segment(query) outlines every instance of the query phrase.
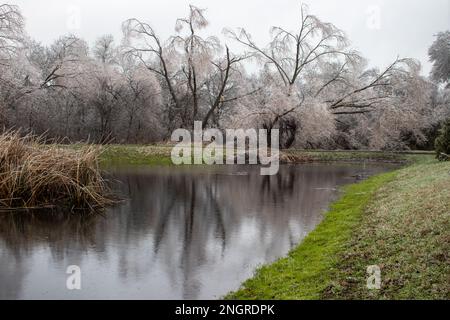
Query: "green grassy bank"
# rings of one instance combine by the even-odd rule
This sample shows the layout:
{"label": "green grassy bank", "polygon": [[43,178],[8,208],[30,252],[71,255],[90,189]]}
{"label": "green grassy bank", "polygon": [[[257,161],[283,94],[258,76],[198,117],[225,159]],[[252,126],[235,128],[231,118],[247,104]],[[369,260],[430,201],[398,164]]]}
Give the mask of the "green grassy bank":
{"label": "green grassy bank", "polygon": [[141,145],[108,145],[103,147],[103,151],[101,157],[101,164],[105,166],[119,166],[124,165],[128,166],[133,165],[139,166],[144,165],[172,165],[171,154],[172,146],[166,145],[145,146]]}
{"label": "green grassy bank", "polygon": [[[419,162],[399,170],[373,177],[361,183],[345,187],[341,198],[331,206],[322,223],[304,239],[300,245],[290,252],[288,256],[257,270],[253,278],[246,281],[238,291],[228,294],[225,299],[413,299],[450,298],[450,257],[450,163],[437,163],[429,157],[419,157]],[[366,286],[366,268],[370,265],[378,265],[381,269],[381,277],[382,285],[380,290],[368,290]]]}
{"label": "green grassy bank", "polygon": [[[429,157],[429,155],[415,152],[402,153],[386,152],[360,151],[310,151],[289,149],[291,150],[282,150],[281,161],[297,163],[307,162],[330,161],[378,161],[397,162],[414,161]],[[108,145],[103,147],[103,151],[101,159],[102,164],[106,166],[111,165],[168,165],[172,164],[170,156],[171,156],[172,145]]]}

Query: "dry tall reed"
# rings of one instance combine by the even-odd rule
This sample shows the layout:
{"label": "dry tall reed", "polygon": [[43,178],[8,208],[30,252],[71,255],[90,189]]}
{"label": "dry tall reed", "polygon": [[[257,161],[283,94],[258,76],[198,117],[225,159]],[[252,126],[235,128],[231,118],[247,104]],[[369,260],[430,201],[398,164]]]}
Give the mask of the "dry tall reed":
{"label": "dry tall reed", "polygon": [[87,146],[78,150],[63,147],[56,144],[45,145],[43,139],[32,135],[21,136],[18,132],[9,131],[0,135],[0,210],[4,210],[24,208],[53,208],[86,209],[95,210],[103,208],[113,202],[108,186],[101,175],[98,163],[100,149],[94,146]]}

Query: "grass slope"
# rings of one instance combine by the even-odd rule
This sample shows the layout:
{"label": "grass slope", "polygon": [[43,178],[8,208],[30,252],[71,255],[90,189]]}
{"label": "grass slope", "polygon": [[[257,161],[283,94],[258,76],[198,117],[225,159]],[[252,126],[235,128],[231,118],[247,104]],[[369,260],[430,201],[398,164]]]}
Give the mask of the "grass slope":
{"label": "grass slope", "polygon": [[[340,200],[332,205],[324,220],[314,231],[309,234],[299,246],[290,252],[288,256],[257,270],[254,277],[246,281],[238,291],[228,294],[225,299],[399,299],[410,298],[415,299],[450,298],[449,289],[450,262],[449,258],[450,228],[449,222],[450,210],[450,163],[436,163],[428,156],[428,160],[396,171],[373,177],[361,183],[346,187]],[[382,290],[371,291],[366,288],[366,267],[373,264],[381,266]]]}
{"label": "grass slope", "polygon": [[[383,187],[370,204],[342,254],[332,276],[333,281],[324,293],[324,298],[341,299],[450,299],[450,163],[430,163],[411,166],[399,171],[396,179]],[[368,265],[378,265],[381,269],[382,290],[366,290],[366,276],[365,271]]]}
{"label": "grass slope", "polygon": [[225,299],[318,299],[331,281],[331,275],[330,271],[336,263],[337,254],[343,247],[346,242],[350,239],[352,228],[357,222],[374,193],[384,184],[394,179],[396,173],[387,173],[369,179],[363,182],[345,187],[344,194],[341,199],[332,205],[323,222],[313,231],[308,235],[298,247],[290,252],[288,256],[270,265],[264,266],[257,270],[255,276],[245,282],[240,290],[227,295]]}

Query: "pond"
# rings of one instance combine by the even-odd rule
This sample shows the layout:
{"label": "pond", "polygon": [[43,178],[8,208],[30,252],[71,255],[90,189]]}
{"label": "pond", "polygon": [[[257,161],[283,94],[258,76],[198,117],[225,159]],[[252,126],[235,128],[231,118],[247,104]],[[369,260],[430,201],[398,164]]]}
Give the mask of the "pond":
{"label": "pond", "polygon": [[[75,215],[34,213],[18,214],[0,214],[0,299],[216,299],[239,287],[240,283],[251,276],[259,265],[271,262],[285,255],[296,245],[320,222],[327,207],[338,195],[338,187],[393,168],[387,164],[362,164],[313,164],[281,166],[278,176],[261,176],[258,166],[173,167],[116,169],[111,172],[114,187],[125,199],[123,203],[109,210],[102,216],[83,218]],[[81,271],[81,290],[67,290],[67,268],[71,265],[79,266]]]}

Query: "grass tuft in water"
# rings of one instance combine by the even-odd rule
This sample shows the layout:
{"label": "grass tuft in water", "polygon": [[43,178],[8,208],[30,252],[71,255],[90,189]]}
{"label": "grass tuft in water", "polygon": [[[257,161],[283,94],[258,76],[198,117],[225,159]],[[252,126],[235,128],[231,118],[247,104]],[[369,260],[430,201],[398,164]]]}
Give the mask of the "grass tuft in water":
{"label": "grass tuft in water", "polygon": [[0,135],[0,211],[21,209],[60,208],[97,210],[113,203],[110,191],[100,172],[98,161],[100,152],[98,147],[92,146],[87,146],[74,150],[60,147],[55,144],[45,145],[42,138],[30,135],[22,136],[17,132],[10,131]]}

